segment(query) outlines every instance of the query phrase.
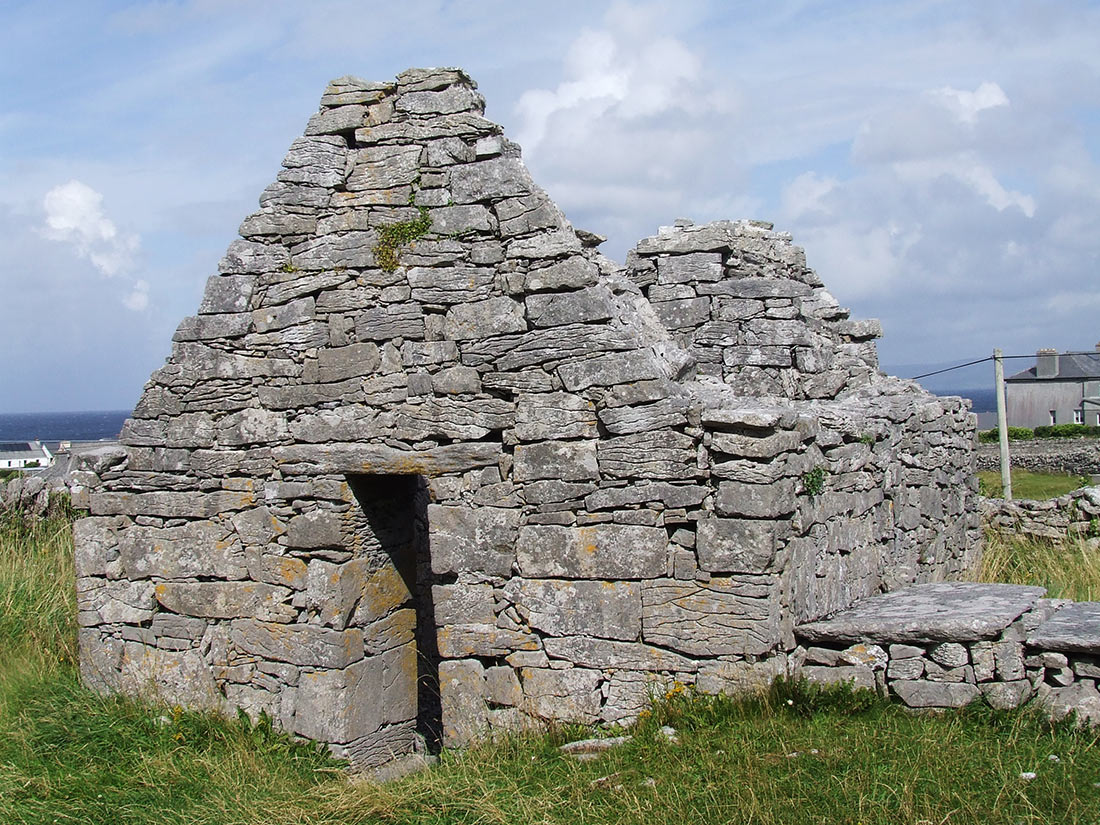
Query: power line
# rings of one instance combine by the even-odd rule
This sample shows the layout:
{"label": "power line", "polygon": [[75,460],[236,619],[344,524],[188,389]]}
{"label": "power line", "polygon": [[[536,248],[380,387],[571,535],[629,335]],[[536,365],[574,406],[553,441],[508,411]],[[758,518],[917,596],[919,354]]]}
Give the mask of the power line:
{"label": "power line", "polygon": [[[988,362],[993,360],[992,355],[984,358],[978,359],[961,364],[911,377],[911,380],[917,380],[923,378],[945,373],[958,369],[982,363]],[[1057,353],[1058,355],[1071,356],[1088,356],[1094,359],[1100,358],[1100,352],[1095,351],[1085,351]],[[1037,357],[1035,353],[1023,355],[1005,355],[1001,356],[1002,360],[1017,359],[1033,359]]]}

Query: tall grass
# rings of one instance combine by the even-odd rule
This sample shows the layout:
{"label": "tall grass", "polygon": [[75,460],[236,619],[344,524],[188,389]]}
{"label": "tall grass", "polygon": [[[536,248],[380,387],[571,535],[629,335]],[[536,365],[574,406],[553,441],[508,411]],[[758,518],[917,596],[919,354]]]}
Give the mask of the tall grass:
{"label": "tall grass", "polygon": [[987,531],[981,563],[973,575],[974,581],[1026,584],[1046,587],[1050,598],[1066,598],[1083,601],[1100,600],[1100,551],[1089,547],[1083,538],[1069,538],[1059,544],[1047,540]]}
{"label": "tall grass", "polygon": [[[1014,468],[1010,471],[1014,498],[1021,499],[1044,500],[1060,496],[1089,484],[1090,480],[1087,476],[1053,473],[1032,472],[1027,470]],[[1004,491],[999,471],[984,470],[977,473],[979,480],[979,489],[982,495],[994,498],[1003,497]]]}

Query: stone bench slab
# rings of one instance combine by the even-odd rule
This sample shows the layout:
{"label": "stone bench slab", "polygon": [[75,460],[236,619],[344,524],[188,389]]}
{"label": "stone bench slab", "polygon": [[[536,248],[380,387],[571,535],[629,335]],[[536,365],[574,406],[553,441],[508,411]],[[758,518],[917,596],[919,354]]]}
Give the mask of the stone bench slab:
{"label": "stone bench slab", "polygon": [[1045,593],[1045,588],[1014,585],[955,582],[917,585],[862,600],[854,606],[827,619],[801,625],[795,630],[798,637],[813,642],[867,642],[888,643],[955,641],[970,641],[995,638],[1016,619],[1032,607]]}
{"label": "stone bench slab", "polygon": [[1028,645],[1051,651],[1100,653],[1100,602],[1078,602],[1066,605],[1060,609],[1049,619],[1034,630],[1027,638]]}

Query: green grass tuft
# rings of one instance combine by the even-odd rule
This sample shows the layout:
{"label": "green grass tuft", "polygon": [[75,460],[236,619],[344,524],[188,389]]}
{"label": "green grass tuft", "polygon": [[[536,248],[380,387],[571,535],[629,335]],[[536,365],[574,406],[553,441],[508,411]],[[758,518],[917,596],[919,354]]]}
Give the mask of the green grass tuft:
{"label": "green grass tuft", "polygon": [[1072,538],[1056,543],[1043,539],[1020,536],[1010,536],[987,531],[980,568],[973,573],[976,581],[1024,584],[1046,587],[1050,598],[1067,598],[1082,601],[1100,600],[1100,552],[1087,546],[1084,539]]}

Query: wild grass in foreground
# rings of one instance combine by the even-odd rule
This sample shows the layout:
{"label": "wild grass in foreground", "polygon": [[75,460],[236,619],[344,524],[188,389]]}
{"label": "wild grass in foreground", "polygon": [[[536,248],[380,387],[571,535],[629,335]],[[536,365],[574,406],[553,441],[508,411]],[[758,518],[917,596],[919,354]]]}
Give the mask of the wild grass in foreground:
{"label": "wild grass in foreground", "polygon": [[[740,702],[673,691],[643,716],[630,743],[589,762],[576,762],[556,750],[567,739],[592,734],[582,729],[559,729],[545,735],[519,735],[458,753],[445,752],[438,767],[386,786],[350,780],[312,746],[294,743],[265,724],[223,719],[87,692],[79,684],[73,661],[72,546],[64,517],[33,523],[0,522],[0,758],[0,822],[123,825],[150,823],[302,825],[373,823],[809,823],[1095,823],[1100,817],[1100,733],[1049,726],[1036,715],[975,710],[935,717],[913,716],[870,695],[779,682],[767,696]],[[660,732],[662,724],[677,729],[675,742]]]}
{"label": "wild grass in foreground", "polygon": [[[1013,493],[1015,499],[1043,500],[1058,497],[1090,483],[1090,478],[1076,475],[1053,473],[1038,473],[1020,469],[1012,469],[1011,474]],[[982,495],[995,498],[1003,497],[1003,487],[999,471],[978,471],[980,491]]]}
{"label": "wild grass in foreground", "polygon": [[981,564],[974,576],[975,581],[1027,584],[1046,587],[1050,598],[1067,598],[1082,601],[1100,600],[1100,551],[1089,549],[1083,539],[1073,538],[1057,544],[1048,540],[1021,536],[1009,536],[990,531],[986,535]]}

